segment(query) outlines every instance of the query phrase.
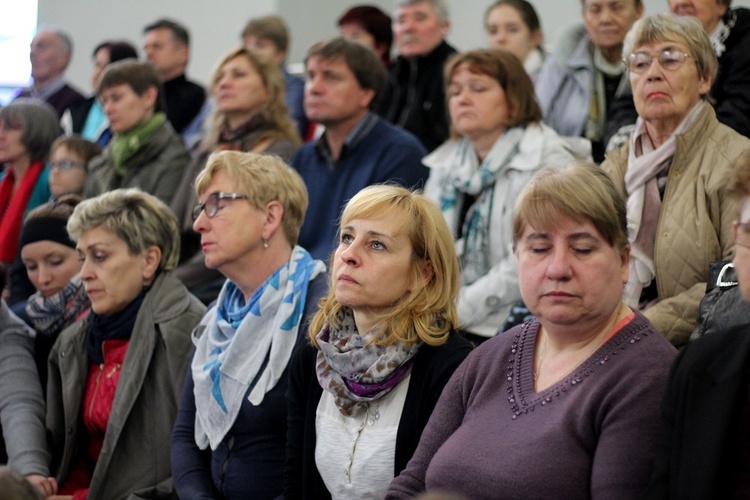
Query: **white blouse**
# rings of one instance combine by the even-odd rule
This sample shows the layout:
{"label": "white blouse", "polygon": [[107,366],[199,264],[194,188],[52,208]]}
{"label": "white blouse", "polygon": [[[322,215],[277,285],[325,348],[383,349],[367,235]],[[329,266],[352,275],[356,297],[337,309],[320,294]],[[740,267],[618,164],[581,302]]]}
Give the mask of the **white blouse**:
{"label": "white blouse", "polygon": [[369,404],[366,412],[360,412],[354,417],[345,417],[339,410],[331,393],[323,391],[316,413],[316,442],[315,459],[317,468],[325,484],[333,499],[383,499],[394,474],[394,470],[396,439],[398,428],[408,390],[410,374],[386,395],[378,400]]}

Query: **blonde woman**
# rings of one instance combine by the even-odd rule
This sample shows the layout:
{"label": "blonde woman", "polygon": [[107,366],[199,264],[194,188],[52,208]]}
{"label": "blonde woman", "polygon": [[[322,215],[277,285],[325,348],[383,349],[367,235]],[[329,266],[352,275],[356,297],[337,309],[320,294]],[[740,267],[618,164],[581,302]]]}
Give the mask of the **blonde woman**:
{"label": "blonde woman", "polygon": [[285,498],[382,498],[391,479],[407,465],[445,383],[470,350],[470,344],[455,332],[457,321],[455,302],[459,285],[459,269],[452,236],[437,206],[423,196],[400,187],[379,185],[363,189],[348,202],[341,217],[340,242],[331,259],[330,293],[320,304],[309,331],[311,345],[298,347],[291,362]]}

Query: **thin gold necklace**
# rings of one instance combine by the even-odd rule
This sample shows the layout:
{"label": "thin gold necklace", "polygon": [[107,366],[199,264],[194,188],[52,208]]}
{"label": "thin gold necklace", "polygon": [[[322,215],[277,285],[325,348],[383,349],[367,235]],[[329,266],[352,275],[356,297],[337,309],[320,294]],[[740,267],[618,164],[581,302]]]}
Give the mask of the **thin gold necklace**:
{"label": "thin gold necklace", "polygon": [[[609,332],[606,337],[602,338],[600,342],[595,342],[592,348],[580,362],[572,367],[557,379],[559,380],[563,379],[588,358],[601,346],[615,327],[622,315],[623,307],[621,303],[617,313],[604,331]],[[538,380],[547,351],[547,340],[548,336],[540,325],[540,333],[543,333],[543,341],[538,363],[536,368],[533,372],[533,379],[535,383]]]}

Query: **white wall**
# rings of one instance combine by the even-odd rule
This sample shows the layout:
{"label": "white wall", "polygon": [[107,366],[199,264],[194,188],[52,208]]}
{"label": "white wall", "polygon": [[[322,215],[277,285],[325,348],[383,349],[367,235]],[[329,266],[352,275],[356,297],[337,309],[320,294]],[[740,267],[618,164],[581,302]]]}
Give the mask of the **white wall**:
{"label": "white wall", "polygon": [[[290,26],[293,38],[289,61],[296,64],[302,60],[307,47],[315,41],[337,35],[336,19],[350,6],[362,3],[376,4],[388,12],[392,9],[393,0],[133,0],[39,0],[39,22],[58,25],[68,29],[74,38],[75,54],[67,76],[84,91],[90,92],[90,52],[101,40],[123,38],[129,40],[140,49],[142,27],[160,17],[171,17],[185,24],[192,33],[192,59],[188,74],[192,79],[205,83],[209,80],[214,65],[222,55],[239,44],[239,33],[249,18],[270,13],[277,13],[284,17]],[[486,45],[482,24],[484,10],[491,0],[447,0],[451,12],[452,26],[448,40],[461,51]],[[548,45],[552,45],[562,29],[580,20],[580,0],[532,0],[538,10]],[[644,0],[646,13],[651,14],[667,10],[667,0]],[[750,6],[750,0],[734,0],[733,6]]]}

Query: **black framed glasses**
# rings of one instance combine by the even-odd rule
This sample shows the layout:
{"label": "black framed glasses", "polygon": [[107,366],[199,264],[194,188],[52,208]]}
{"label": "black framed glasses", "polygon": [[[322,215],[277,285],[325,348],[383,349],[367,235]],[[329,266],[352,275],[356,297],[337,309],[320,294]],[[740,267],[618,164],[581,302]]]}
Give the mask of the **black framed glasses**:
{"label": "black framed glasses", "polygon": [[209,195],[203,204],[196,205],[193,210],[192,214],[194,222],[199,216],[201,211],[205,210],[207,216],[211,218],[215,217],[219,210],[224,206],[221,202],[224,200],[248,199],[248,196],[236,193],[220,192],[216,192]]}
{"label": "black framed glasses", "polygon": [[625,57],[623,61],[628,70],[633,73],[640,74],[648,70],[651,66],[653,59],[656,58],[662,68],[668,71],[675,71],[681,67],[688,58],[694,57],[677,50],[667,50],[659,53],[658,55],[654,56],[645,52],[640,52],[632,53]]}
{"label": "black framed glasses", "polygon": [[59,161],[51,162],[49,164],[50,169],[69,170],[73,168],[79,168],[86,169],[87,163],[83,162],[68,160]]}
{"label": "black framed glasses", "polygon": [[735,244],[743,247],[750,248],[750,222],[744,222],[734,221],[734,240]]}

